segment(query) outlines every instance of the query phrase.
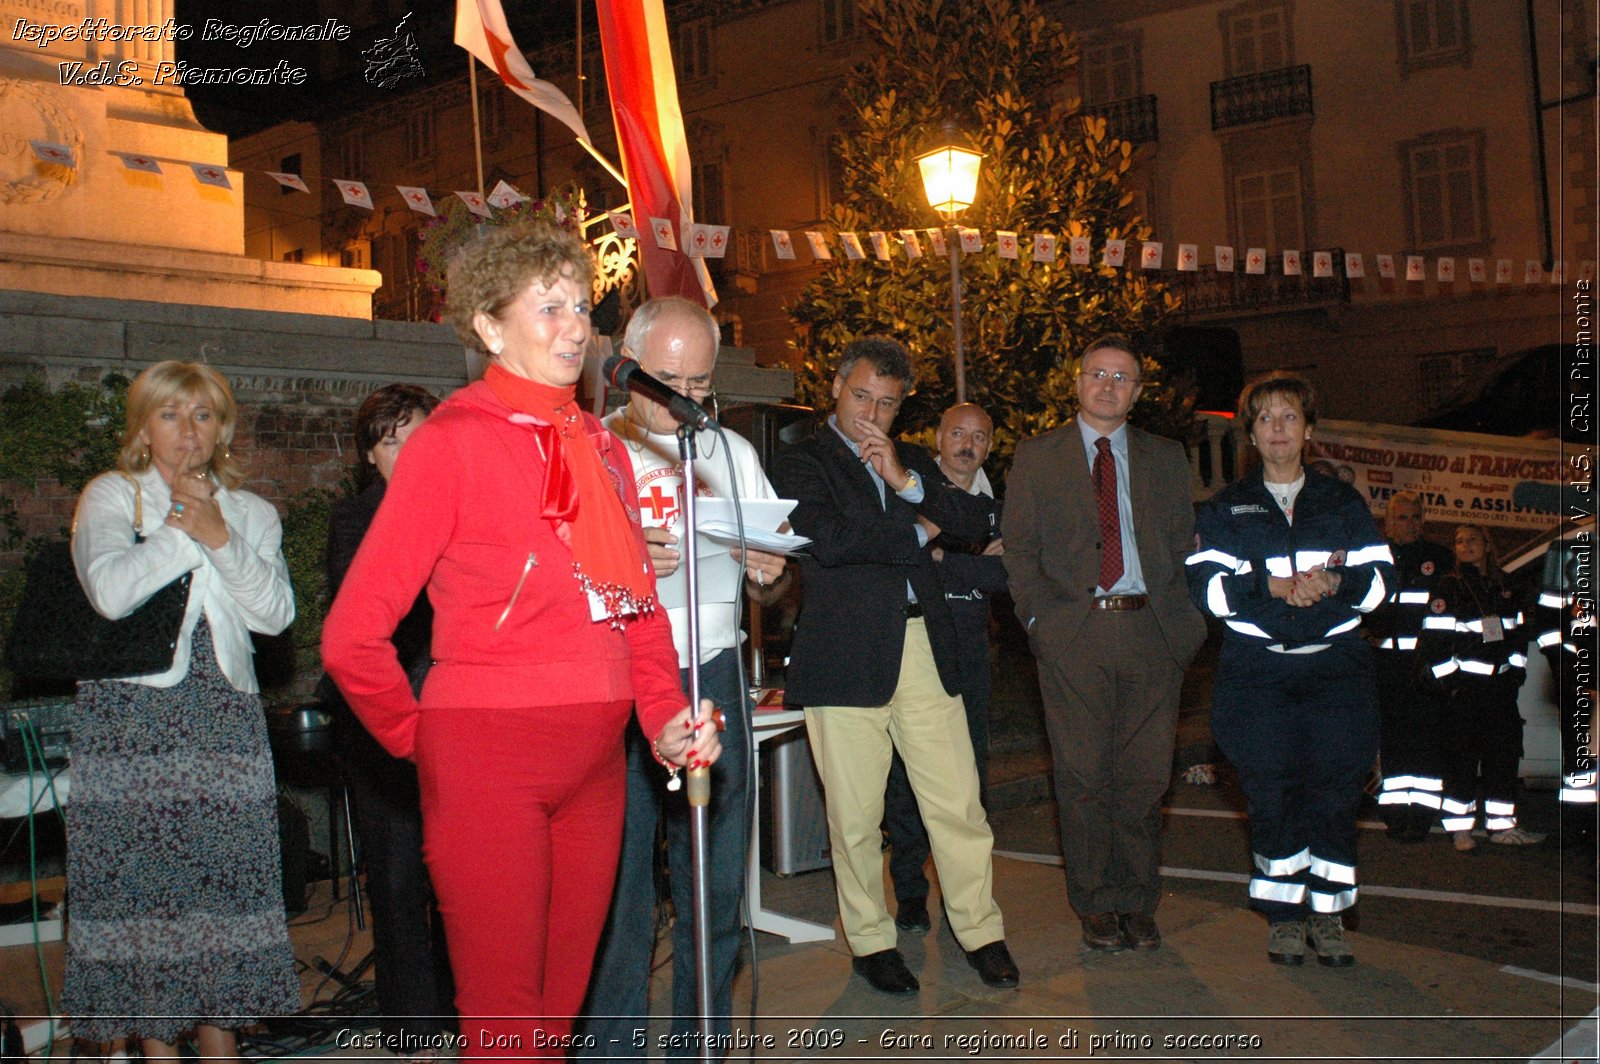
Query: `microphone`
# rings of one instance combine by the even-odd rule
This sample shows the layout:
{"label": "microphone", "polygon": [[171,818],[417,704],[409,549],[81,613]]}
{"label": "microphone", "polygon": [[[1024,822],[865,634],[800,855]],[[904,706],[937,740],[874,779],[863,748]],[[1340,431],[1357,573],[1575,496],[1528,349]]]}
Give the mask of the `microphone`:
{"label": "microphone", "polygon": [[643,370],[639,362],[632,358],[619,354],[614,354],[606,358],[602,366],[602,375],[609,384],[633,394],[645,396],[662,406],[678,421],[700,430],[714,429],[718,426],[709,412],[697,402],[681,394]]}

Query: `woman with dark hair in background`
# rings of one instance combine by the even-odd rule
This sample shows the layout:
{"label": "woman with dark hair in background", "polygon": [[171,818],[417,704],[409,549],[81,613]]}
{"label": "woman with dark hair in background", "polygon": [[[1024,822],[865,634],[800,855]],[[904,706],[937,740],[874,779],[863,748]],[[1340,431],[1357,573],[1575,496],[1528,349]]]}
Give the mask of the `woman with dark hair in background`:
{"label": "woman with dark hair in background", "polygon": [[1440,821],[1460,853],[1475,850],[1480,765],[1483,824],[1490,842],[1511,846],[1541,843],[1545,836],[1519,827],[1516,816],[1517,767],[1522,751],[1522,722],[1517,705],[1517,692],[1525,677],[1527,636],[1521,606],[1496,562],[1491,542],[1481,525],[1458,525],[1455,538],[1456,569],[1438,583],[1419,641],[1419,654],[1434,681],[1444,689],[1446,700],[1441,739],[1445,767]]}
{"label": "woman with dark hair in background", "polygon": [[1255,872],[1248,885],[1249,898],[1269,919],[1268,957],[1275,964],[1300,965],[1309,946],[1323,965],[1344,966],[1355,961],[1340,915],[1356,902],[1356,818],[1366,776],[1377,752],[1379,719],[1371,650],[1359,631],[1360,617],[1386,600],[1394,562],[1360,494],[1340,479],[1309,471],[1301,463],[1318,415],[1311,383],[1296,374],[1274,373],[1252,383],[1240,399],[1239,418],[1261,463],[1202,506],[1197,517],[1197,550],[1188,560],[1191,596],[1202,610],[1224,621],[1224,641],[1216,672],[1213,717],[1214,739],[1237,770],[1246,795]]}
{"label": "woman with dark hair in background", "polygon": [[230,1060],[238,1056],[234,1028],[299,1009],[300,995],[283,905],[275,781],[249,635],[279,633],[293,620],[294,606],[277,511],[262,498],[240,489],[243,473],[231,450],[238,410],[226,380],[209,366],[166,360],[141,372],[127,392],[127,421],[117,474],[102,475],[86,485],[74,519],[72,554],[79,579],[93,608],[110,619],[127,616],[167,584],[188,574],[192,578],[170,668],[160,673],[79,683],[72,735],[73,793],[65,811],[68,834],[68,893],[72,907],[62,1005],[79,1040],[114,1044],[136,1032],[146,1059],[177,1058],[176,1040],[193,1028],[201,1057]]}
{"label": "woman with dark hair in background", "polygon": [[[433,1058],[453,1010],[454,991],[442,927],[422,853],[422,820],[416,768],[411,762],[389,755],[351,713],[332,681],[325,679],[319,694],[334,710],[337,741],[346,778],[355,799],[368,894],[374,913],[373,938],[376,989],[385,1043],[398,1054],[415,1059]],[[362,490],[334,504],[330,518],[326,562],[330,595],[336,595],[382,500],[403,444],[440,402],[434,395],[413,384],[391,384],[369,395],[357,412],[355,434],[359,458],[355,473]],[[414,692],[420,692],[429,667],[433,613],[425,593],[418,595],[396,629],[392,641]]]}
{"label": "woman with dark hair in background", "polygon": [[[720,751],[709,700],[692,712],[682,691],[668,617],[658,608],[627,448],[581,407],[575,395],[591,333],[593,259],[576,235],[538,225],[489,229],[458,253],[449,270],[448,310],[463,340],[490,357],[485,377],[455,393],[414,433],[323,628],[324,664],[363,723],[394,757],[413,757],[418,767],[426,858],[445,921],[468,1055],[565,1055],[609,904],[619,852],[624,798],[624,726],[635,714],[658,760],[691,768],[714,761]],[[418,699],[390,639],[424,586],[434,609],[431,669]]]}

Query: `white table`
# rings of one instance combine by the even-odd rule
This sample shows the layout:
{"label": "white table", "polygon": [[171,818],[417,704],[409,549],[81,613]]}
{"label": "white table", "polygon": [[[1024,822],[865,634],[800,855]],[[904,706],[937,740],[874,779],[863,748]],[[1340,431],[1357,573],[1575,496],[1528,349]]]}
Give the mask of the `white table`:
{"label": "white table", "polygon": [[787,937],[791,943],[832,941],[836,936],[832,927],[766,910],[761,905],[760,813],[761,789],[759,785],[761,749],[762,743],[803,725],[804,718],[802,710],[768,710],[758,708],[753,715],[752,728],[755,763],[753,775],[758,782],[753,796],[750,846],[748,850],[746,891],[751,925],[757,930]]}

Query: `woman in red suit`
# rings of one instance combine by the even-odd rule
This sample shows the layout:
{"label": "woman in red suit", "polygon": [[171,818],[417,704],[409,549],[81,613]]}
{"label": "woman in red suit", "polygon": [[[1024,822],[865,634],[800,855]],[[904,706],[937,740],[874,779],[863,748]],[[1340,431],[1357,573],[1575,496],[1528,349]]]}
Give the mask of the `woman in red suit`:
{"label": "woman in red suit", "polygon": [[[624,796],[623,728],[633,711],[660,759],[675,766],[710,764],[720,751],[708,701],[692,716],[682,692],[667,616],[656,607],[652,569],[644,546],[627,452],[574,397],[589,337],[593,260],[576,236],[546,227],[493,230],[464,249],[449,270],[449,312],[462,338],[491,359],[485,377],[448,398],[411,437],[324,626],[324,666],[369,731],[395,756],[415,759],[421,788],[425,855],[441,906],[468,1055],[562,1055],[582,1003],[595,947],[606,915],[617,861]],[[390,637],[425,585],[434,608],[431,672],[416,699]]]}

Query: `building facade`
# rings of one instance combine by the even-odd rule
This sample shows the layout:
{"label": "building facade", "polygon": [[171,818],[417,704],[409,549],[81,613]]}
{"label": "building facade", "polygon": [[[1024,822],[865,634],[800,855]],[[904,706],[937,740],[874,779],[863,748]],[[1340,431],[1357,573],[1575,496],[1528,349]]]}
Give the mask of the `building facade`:
{"label": "building facade", "polygon": [[[1043,4],[1080,42],[1079,84],[1061,87],[1138,147],[1134,195],[1172,269],[1179,242],[1199,248],[1199,269],[1172,275],[1185,298],[1177,315],[1199,375],[1230,379],[1272,367],[1303,369],[1323,388],[1330,416],[1403,423],[1424,417],[1485,369],[1527,348],[1572,339],[1567,297],[1595,258],[1595,7],[1582,0],[1056,0]],[[685,125],[694,165],[696,220],[733,226],[729,257],[713,264],[727,340],[754,349],[761,365],[790,359],[788,306],[815,271],[804,246],[794,262],[775,258],[767,230],[819,227],[839,180],[830,146],[845,123],[840,91],[850,70],[871,48],[852,0],[685,0],[667,5]],[[394,185],[417,185],[441,192],[476,188],[470,99],[462,52],[458,75],[418,78],[413,88],[330,120],[276,127],[234,142],[232,165],[246,172],[247,252],[380,270],[385,278],[376,302],[380,316],[416,319],[432,312],[432,291],[414,267],[421,216],[405,208]],[[483,71],[477,92],[486,188],[503,178],[532,196],[575,180],[596,208],[621,206],[626,192],[579,148],[567,129],[508,93]],[[589,25],[580,39],[521,41],[537,74],[559,85],[582,109],[597,149],[617,159],[597,36]],[[289,196],[257,171],[287,169],[293,160],[325,177],[366,179],[377,210],[345,207],[327,180],[310,196]],[[1265,250],[1264,274],[1217,271],[1214,247]],[[1334,277],[1311,277],[1314,252],[1331,253]],[[398,16],[396,5],[367,4],[374,24]],[[1407,257],[1424,257],[1425,280],[1405,280]],[[1378,254],[1403,265],[1396,279],[1378,276]],[[1284,274],[1285,251],[1300,251],[1305,272]],[[1345,276],[1349,253],[1363,256],[1366,277]],[[1512,283],[1495,283],[1500,260],[1514,263]],[[1439,263],[1453,259],[1455,280],[1440,280]],[[1538,283],[1524,284],[1529,261],[1538,263]]]}

